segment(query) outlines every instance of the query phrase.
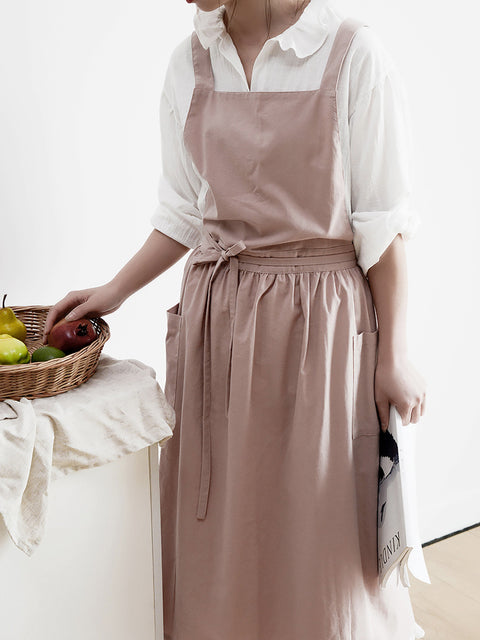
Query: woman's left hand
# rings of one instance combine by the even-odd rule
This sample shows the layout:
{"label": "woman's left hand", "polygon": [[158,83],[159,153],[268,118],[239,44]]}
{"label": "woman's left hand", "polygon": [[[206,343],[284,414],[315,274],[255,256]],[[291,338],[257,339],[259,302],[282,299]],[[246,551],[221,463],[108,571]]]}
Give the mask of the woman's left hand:
{"label": "woman's left hand", "polygon": [[418,372],[406,356],[399,356],[394,359],[378,357],[375,375],[375,400],[381,424],[382,431],[386,431],[389,423],[390,403],[397,408],[404,426],[410,423],[417,423],[425,411],[426,391],[426,382],[422,375]]}

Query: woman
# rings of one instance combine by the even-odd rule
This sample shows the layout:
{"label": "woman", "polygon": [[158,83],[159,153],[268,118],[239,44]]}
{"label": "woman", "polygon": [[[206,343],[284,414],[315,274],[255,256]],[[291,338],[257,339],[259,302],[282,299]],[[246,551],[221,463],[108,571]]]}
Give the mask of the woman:
{"label": "woman", "polygon": [[408,132],[400,83],[393,64],[369,28],[353,18],[344,19],[324,0],[227,0],[196,0],[195,31],[173,50],[165,80],[161,106],[163,173],[152,235],[125,267],[106,286],[69,293],[48,315],[46,330],[69,310],[74,318],[112,313],[127,297],[162,273],[192,248],[185,265],[179,303],[167,310],[165,393],[178,416],[174,435],[162,450],[160,467],[164,619],[164,640],[413,640],[416,630],[407,588],[393,586],[380,591],[377,574],[376,527],[379,428],[388,426],[389,403],[396,404],[404,424],[418,421],[425,407],[425,382],[406,357],[406,270],[403,240],[412,236],[419,220],[409,208]]}

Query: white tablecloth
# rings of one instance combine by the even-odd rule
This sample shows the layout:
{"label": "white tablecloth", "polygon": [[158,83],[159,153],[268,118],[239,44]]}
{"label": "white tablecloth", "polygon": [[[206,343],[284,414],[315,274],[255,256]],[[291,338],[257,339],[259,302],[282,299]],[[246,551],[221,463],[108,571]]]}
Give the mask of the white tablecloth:
{"label": "white tablecloth", "polygon": [[47,398],[11,400],[0,401],[0,510],[10,537],[16,546],[30,557],[41,541],[46,521],[49,482],[73,471],[102,465],[156,443],[162,446],[173,434],[175,415],[156,379],[155,370],[141,362],[133,359],[117,360],[102,352],[95,374],[87,382],[68,392]]}

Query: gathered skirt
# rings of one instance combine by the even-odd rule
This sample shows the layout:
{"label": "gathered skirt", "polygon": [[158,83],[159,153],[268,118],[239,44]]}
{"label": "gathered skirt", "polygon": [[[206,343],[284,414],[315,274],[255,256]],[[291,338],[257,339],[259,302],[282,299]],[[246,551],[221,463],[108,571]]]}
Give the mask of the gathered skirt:
{"label": "gathered skirt", "polygon": [[[166,373],[165,394],[177,413],[173,436],[160,451],[160,480],[164,640],[414,640],[414,619],[407,587],[393,585],[381,590],[378,584],[376,531],[379,421],[374,398],[374,383],[378,329],[369,283],[347,247],[325,240],[315,248],[290,250],[285,261],[278,252],[263,252],[256,262],[239,260],[233,319],[230,265],[226,262],[218,269],[213,261],[193,264],[196,248],[186,262],[179,303],[167,311]],[[202,518],[197,518],[199,500],[208,463],[208,507]],[[207,381],[209,433],[205,441],[204,404]],[[204,341],[207,319],[208,343]]]}

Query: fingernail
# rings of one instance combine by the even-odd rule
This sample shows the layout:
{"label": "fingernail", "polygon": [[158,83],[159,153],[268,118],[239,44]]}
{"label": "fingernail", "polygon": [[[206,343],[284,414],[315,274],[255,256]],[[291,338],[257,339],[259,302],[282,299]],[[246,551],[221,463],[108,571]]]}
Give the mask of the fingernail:
{"label": "fingernail", "polygon": [[68,320],[72,319],[74,315],[73,313],[70,313],[64,317],[66,318],[64,319]]}

